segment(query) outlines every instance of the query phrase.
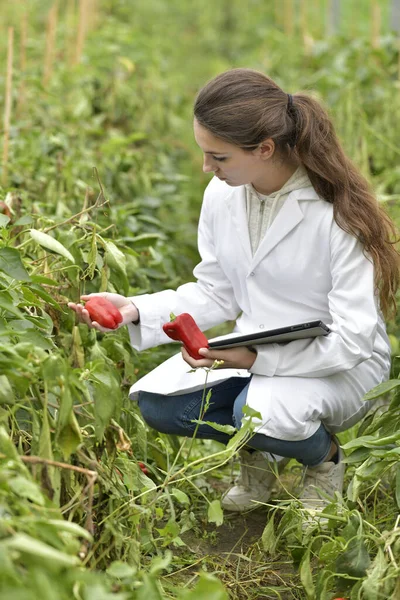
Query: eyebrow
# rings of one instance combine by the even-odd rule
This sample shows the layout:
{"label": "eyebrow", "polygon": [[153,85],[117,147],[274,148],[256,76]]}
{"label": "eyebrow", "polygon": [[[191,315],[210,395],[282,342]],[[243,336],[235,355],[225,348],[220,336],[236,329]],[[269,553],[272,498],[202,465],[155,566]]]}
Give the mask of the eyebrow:
{"label": "eyebrow", "polygon": [[203,153],[208,154],[214,154],[212,155],[219,154],[227,154],[227,152],[223,152],[211,151],[206,151]]}

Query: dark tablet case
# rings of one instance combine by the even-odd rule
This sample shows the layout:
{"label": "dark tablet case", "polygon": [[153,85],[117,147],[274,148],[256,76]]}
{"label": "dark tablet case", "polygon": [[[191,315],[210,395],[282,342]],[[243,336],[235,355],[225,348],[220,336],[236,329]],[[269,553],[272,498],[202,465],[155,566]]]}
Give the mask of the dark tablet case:
{"label": "dark tablet case", "polygon": [[221,338],[217,340],[209,342],[209,348],[216,349],[225,349],[242,346],[249,346],[261,344],[276,343],[284,343],[300,339],[309,338],[328,335],[331,331],[327,325],[321,321],[317,320],[276,329],[258,332],[232,337]]}

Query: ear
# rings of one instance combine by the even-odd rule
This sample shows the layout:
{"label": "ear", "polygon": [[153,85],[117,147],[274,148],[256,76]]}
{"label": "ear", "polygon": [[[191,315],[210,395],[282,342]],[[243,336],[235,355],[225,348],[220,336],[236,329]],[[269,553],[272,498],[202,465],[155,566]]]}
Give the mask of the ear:
{"label": "ear", "polygon": [[270,159],[273,155],[275,151],[275,143],[272,138],[268,138],[259,144],[257,149],[253,150],[254,155],[259,157],[262,160],[266,160]]}

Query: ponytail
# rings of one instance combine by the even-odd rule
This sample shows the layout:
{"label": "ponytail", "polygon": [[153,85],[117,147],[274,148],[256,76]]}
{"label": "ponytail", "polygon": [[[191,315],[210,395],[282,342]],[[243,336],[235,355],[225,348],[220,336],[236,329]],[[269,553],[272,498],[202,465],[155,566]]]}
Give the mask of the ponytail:
{"label": "ponytail", "polygon": [[363,244],[365,253],[371,257],[375,268],[375,284],[380,297],[380,304],[385,317],[396,316],[396,292],[399,285],[399,254],[395,247],[396,229],[394,224],[376,199],[368,182],[345,154],[335,133],[333,125],[325,111],[317,101],[305,94],[296,94],[293,98],[292,114],[295,131],[295,143],[294,152],[305,167],[314,188],[320,197],[333,204],[335,222],[345,231],[355,236]]}

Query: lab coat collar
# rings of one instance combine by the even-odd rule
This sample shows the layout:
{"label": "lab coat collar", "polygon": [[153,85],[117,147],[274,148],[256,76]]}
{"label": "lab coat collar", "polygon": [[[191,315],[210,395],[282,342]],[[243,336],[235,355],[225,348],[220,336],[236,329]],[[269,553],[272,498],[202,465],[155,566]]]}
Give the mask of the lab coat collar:
{"label": "lab coat collar", "polygon": [[298,190],[293,190],[289,195],[275,219],[262,240],[254,256],[252,254],[247,222],[245,186],[240,186],[240,188],[234,188],[231,193],[225,197],[225,201],[229,210],[233,224],[237,232],[237,238],[243,249],[251,270],[253,270],[259,262],[267,256],[277,244],[281,241],[303,220],[304,216],[299,201],[304,200],[317,200],[320,198],[312,186]]}

